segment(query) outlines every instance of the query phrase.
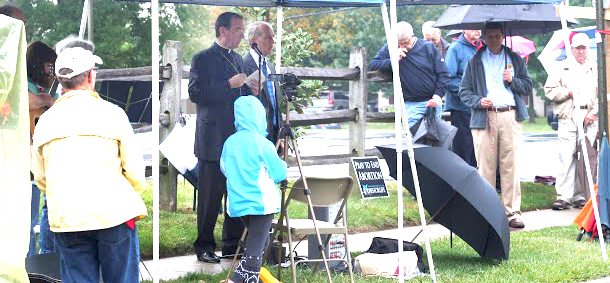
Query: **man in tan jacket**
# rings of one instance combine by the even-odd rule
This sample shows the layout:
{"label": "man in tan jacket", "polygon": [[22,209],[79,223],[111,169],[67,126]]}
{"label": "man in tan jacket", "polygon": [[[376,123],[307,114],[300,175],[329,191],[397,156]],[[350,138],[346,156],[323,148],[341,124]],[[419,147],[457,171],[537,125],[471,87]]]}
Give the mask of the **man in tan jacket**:
{"label": "man in tan jacket", "polygon": [[96,78],[96,64],[102,64],[101,59],[82,47],[66,48],[59,54],[55,64],[55,72],[65,91],[52,107],[41,116],[34,133],[34,163],[33,170],[38,187],[46,194],[51,230],[56,233],[56,242],[62,258],[61,263],[62,282],[100,282],[100,275],[105,283],[120,282],[139,282],[139,246],[135,221],[146,216],[147,211],[141,196],[145,185],[141,151],[136,142],[133,130],[124,111],[115,105],[101,99],[94,90]]}
{"label": "man in tan jacket", "polygon": [[578,208],[582,208],[586,202],[582,193],[575,191],[577,158],[574,157],[577,150],[578,132],[578,127],[584,127],[585,135],[590,141],[594,140],[597,133],[597,116],[598,110],[597,87],[597,68],[595,62],[588,61],[588,53],[591,41],[585,33],[578,33],[572,37],[572,48],[573,58],[566,59],[562,69],[554,73],[550,74],[544,87],[547,98],[553,101],[554,111],[558,116],[559,122],[558,130],[560,167],[556,182],[557,200],[551,207],[555,210],[567,209],[571,206]]}

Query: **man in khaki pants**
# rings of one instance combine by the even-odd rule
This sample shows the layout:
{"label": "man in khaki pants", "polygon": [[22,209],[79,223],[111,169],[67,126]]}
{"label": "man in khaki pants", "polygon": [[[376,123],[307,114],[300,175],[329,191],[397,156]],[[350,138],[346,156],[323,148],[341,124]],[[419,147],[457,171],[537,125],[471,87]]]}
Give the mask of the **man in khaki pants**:
{"label": "man in khaki pants", "polygon": [[591,41],[585,33],[578,33],[572,37],[572,52],[574,56],[565,60],[562,68],[557,72],[550,74],[544,87],[547,98],[553,101],[554,111],[558,116],[559,120],[558,134],[559,146],[559,153],[561,168],[558,174],[556,186],[557,200],[552,206],[553,210],[562,210],[570,207],[581,208],[585,205],[585,199],[582,191],[575,193],[577,158],[573,155],[577,152],[578,126],[584,126],[585,134],[590,141],[594,140],[597,133],[597,114],[598,110],[597,87],[597,67],[595,63],[588,60],[588,53]]}
{"label": "man in khaki pants", "polygon": [[479,172],[495,188],[496,180],[496,169],[499,164],[502,193],[502,199],[509,222],[510,228],[524,228],[524,224],[520,218],[521,190],[519,177],[517,173],[518,155],[522,137],[522,128],[521,121],[528,119],[528,114],[523,97],[531,94],[532,82],[524,62],[517,53],[502,45],[504,36],[502,24],[497,23],[488,23],[482,33],[488,45],[482,48],[471,58],[465,71],[458,95],[463,102],[472,109],[470,124]]}

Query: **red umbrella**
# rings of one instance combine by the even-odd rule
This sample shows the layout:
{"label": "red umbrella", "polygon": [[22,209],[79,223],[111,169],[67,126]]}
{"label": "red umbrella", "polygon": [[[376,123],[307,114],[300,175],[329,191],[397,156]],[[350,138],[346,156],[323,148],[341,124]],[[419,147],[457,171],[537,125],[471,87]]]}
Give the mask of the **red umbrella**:
{"label": "red umbrella", "polygon": [[510,36],[506,37],[506,42],[507,46],[513,50],[514,52],[518,52],[522,58],[524,58],[533,53],[536,51],[536,46],[535,48],[534,42],[526,38],[519,36]]}

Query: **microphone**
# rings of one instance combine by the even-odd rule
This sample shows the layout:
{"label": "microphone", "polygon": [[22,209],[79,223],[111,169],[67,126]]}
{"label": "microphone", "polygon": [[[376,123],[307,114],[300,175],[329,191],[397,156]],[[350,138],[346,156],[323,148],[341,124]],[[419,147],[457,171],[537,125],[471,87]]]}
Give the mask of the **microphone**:
{"label": "microphone", "polygon": [[255,42],[251,44],[251,48],[260,56],[263,56],[262,52],[259,48],[256,42]]}

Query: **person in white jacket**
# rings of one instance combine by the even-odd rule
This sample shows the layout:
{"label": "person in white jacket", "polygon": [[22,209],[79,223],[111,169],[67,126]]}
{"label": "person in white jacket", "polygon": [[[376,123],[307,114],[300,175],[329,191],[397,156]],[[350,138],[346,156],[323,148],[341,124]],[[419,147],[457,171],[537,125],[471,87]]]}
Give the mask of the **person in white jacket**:
{"label": "person in white jacket", "polygon": [[588,53],[591,41],[585,33],[578,33],[572,37],[572,48],[573,58],[566,59],[560,71],[550,74],[544,87],[547,98],[553,101],[554,109],[559,121],[558,130],[560,170],[556,181],[557,201],[553,204],[552,209],[557,210],[567,209],[571,206],[581,209],[585,204],[583,192],[575,190],[576,179],[576,165],[578,160],[574,156],[577,150],[578,132],[578,125],[583,126],[587,137],[592,143],[597,133],[597,114],[598,110],[597,87],[597,65],[588,59]]}
{"label": "person in white jacket", "polygon": [[239,217],[248,229],[248,234],[245,251],[231,279],[232,282],[247,283],[258,282],[262,260],[263,253],[269,240],[269,231],[274,214],[279,212],[281,203],[277,183],[285,179],[287,171],[287,164],[280,159],[272,142],[266,138],[267,125],[265,108],[255,96],[242,96],[235,101],[235,125],[237,132],[231,135],[224,143],[220,160],[220,167],[227,180],[227,212],[230,217]]}

